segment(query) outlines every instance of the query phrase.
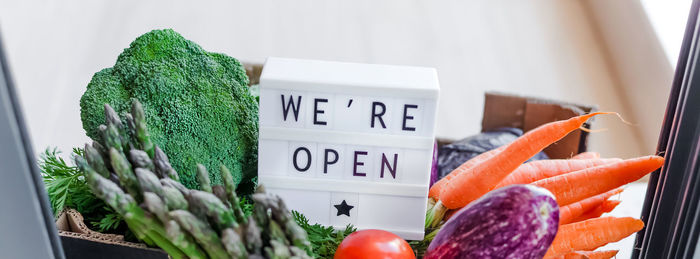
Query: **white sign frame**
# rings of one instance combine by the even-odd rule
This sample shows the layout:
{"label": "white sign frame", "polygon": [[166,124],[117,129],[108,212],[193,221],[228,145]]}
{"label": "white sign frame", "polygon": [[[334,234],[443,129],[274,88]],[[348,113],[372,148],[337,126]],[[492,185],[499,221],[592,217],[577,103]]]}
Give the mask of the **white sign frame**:
{"label": "white sign frame", "polygon": [[302,212],[313,222],[344,229],[349,222],[359,229],[383,229],[410,240],[421,240],[424,235],[424,225],[435,132],[439,86],[436,69],[432,68],[318,61],[269,57],[266,62],[260,78],[259,151],[258,180],[270,192],[282,196],[290,209]]}

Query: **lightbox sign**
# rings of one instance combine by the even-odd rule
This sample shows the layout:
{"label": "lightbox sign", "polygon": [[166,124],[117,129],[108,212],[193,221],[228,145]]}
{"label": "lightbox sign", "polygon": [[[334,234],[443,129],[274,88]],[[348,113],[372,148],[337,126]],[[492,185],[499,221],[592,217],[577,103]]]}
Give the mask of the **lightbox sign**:
{"label": "lightbox sign", "polygon": [[422,239],[432,157],[439,86],[436,71],[432,68],[346,63],[276,58],[268,58],[260,77],[259,181],[269,192],[281,195],[290,209],[300,211],[314,222],[343,229],[349,222],[361,229],[384,229],[407,239]]}

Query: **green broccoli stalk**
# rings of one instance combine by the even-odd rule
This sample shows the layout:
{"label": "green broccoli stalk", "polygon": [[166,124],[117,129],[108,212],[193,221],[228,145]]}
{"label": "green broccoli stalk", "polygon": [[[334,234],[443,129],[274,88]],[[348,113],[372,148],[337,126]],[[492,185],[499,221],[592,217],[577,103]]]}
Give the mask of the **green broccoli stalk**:
{"label": "green broccoli stalk", "polygon": [[[115,65],[98,72],[93,77],[80,101],[82,123],[88,136],[95,140],[101,139],[103,133],[99,132],[99,125],[105,123],[104,104],[109,103],[126,122],[125,113],[129,111],[132,97],[142,102],[150,138],[149,142],[139,141],[133,145],[145,145],[151,141],[169,154],[172,166],[180,175],[182,183],[189,188],[198,189],[196,163],[202,163],[208,169],[213,184],[221,184],[219,165],[223,164],[230,169],[235,183],[249,182],[255,177],[257,170],[257,157],[258,109],[256,99],[250,94],[245,69],[239,61],[223,54],[207,52],[194,42],[187,40],[172,29],[151,31],[139,37],[120,54]],[[138,146],[138,148],[149,151],[151,147]],[[149,157],[153,159],[153,152],[148,152]],[[138,135],[138,131],[128,133]]]}

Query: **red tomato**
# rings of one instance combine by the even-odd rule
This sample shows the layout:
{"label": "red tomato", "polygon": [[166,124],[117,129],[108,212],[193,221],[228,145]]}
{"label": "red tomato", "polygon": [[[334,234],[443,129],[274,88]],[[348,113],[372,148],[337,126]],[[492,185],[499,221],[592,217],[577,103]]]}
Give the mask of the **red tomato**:
{"label": "red tomato", "polygon": [[390,232],[379,230],[362,230],[353,233],[346,237],[341,243],[337,249],[333,259],[355,259],[359,258],[372,259],[414,259],[415,255],[411,247],[405,240]]}

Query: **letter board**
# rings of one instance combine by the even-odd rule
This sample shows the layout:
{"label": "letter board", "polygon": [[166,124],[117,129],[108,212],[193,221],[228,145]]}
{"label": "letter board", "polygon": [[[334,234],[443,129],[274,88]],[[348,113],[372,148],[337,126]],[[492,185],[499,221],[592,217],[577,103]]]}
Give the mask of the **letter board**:
{"label": "letter board", "polygon": [[432,158],[439,85],[435,68],[347,63],[277,58],[267,58],[260,80],[259,182],[270,192],[281,195],[290,209],[299,211],[316,223],[342,228],[351,223],[359,229],[384,229],[410,240],[423,239],[427,196]]}

